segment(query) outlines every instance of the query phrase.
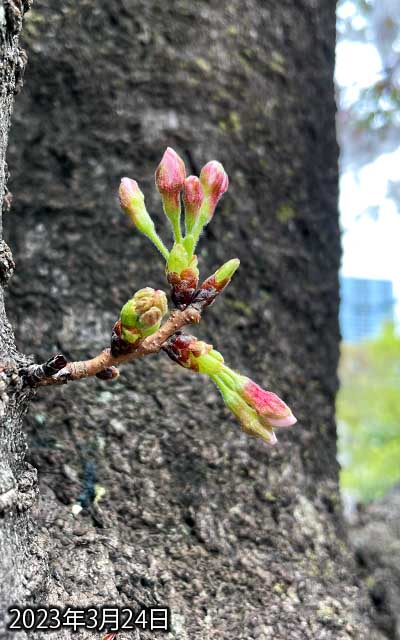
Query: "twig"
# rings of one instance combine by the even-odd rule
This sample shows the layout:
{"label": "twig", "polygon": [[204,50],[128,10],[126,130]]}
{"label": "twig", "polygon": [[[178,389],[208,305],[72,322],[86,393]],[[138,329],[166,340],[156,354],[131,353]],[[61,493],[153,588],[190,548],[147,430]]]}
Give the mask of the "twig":
{"label": "twig", "polygon": [[[201,311],[193,305],[189,305],[184,311],[174,310],[168,319],[158,331],[140,342],[132,351],[116,356],[112,355],[110,348],[105,349],[92,359],[67,363],[62,368],[52,375],[47,375],[48,365],[32,365],[20,371],[26,383],[30,386],[46,386],[65,383],[69,381],[81,379],[99,374],[106,370],[138,358],[159,352],[168,338],[188,324],[198,323],[201,318]],[[42,375],[38,375],[38,370],[43,371]]]}

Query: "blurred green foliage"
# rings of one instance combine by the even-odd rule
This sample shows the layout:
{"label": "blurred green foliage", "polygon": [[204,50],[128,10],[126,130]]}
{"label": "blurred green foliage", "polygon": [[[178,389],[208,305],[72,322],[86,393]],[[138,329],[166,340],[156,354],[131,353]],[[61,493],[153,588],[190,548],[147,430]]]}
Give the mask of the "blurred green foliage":
{"label": "blurred green foliage", "polygon": [[395,484],[400,482],[400,336],[396,334],[393,324],[386,324],[378,338],[355,344],[343,344],[340,371],[341,388],[337,400],[337,412],[339,428],[339,459],[342,465],[341,478],[342,489],[358,501],[368,501],[383,495]]}

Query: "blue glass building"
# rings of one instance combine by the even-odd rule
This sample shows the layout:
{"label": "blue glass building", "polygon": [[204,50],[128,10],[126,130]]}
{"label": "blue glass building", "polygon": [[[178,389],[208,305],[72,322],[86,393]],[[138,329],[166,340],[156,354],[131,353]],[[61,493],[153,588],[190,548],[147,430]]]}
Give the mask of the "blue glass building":
{"label": "blue glass building", "polygon": [[382,325],[385,321],[394,321],[395,313],[395,302],[392,282],[384,280],[373,280],[341,276],[340,281],[341,294],[340,317],[340,324],[343,341],[356,342],[366,338],[376,337],[380,332]]}

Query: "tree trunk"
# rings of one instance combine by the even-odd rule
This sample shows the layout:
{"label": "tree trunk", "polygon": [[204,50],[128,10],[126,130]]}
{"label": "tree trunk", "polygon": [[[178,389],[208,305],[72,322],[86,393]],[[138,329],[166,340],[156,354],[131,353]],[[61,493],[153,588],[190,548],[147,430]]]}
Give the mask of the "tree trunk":
{"label": "tree trunk", "polygon": [[[0,638],[6,638],[10,636],[6,629],[6,608],[12,604],[27,602],[39,579],[45,575],[44,553],[39,545],[37,527],[33,527],[28,514],[37,497],[37,472],[25,459],[26,442],[21,433],[21,422],[30,393],[22,390],[17,367],[26,362],[25,358],[17,352],[11,327],[5,315],[3,289],[7,284],[13,272],[14,262],[8,246],[1,238],[1,215],[0,218],[0,427]],[[29,8],[30,0],[4,0],[0,5],[0,45],[1,67],[0,120],[0,211],[8,211],[12,197],[6,187],[8,171],[5,159],[10,121],[15,95],[21,87],[26,59],[25,52],[19,48],[19,36],[24,12]],[[25,633],[21,633],[20,638],[26,638]]]}
{"label": "tree trunk", "polygon": [[[0,538],[4,556],[16,547],[23,569],[34,559],[35,586],[27,579],[35,604],[171,606],[173,638],[336,639],[373,637],[344,540],[338,487],[334,409],[338,347],[338,271],[340,254],[337,206],[337,147],[335,139],[333,77],[336,4],[331,0],[266,3],[259,0],[188,2],[66,0],[62,3],[38,0],[26,19],[25,41],[30,57],[28,79],[17,105],[9,156],[15,205],[5,227],[18,265],[7,299],[19,349],[41,361],[60,351],[73,360],[95,354],[106,345],[121,306],[135,290],[147,285],[166,289],[161,258],[118,209],[116,197],[120,176],[137,178],[164,237],[169,233],[153,183],[153,172],[167,144],[175,148],[185,159],[190,172],[198,174],[203,163],[216,157],[230,174],[231,187],[200,243],[200,271],[204,277],[229,258],[239,256],[242,267],[229,289],[205,315],[197,333],[216,346],[230,365],[283,396],[299,419],[298,426],[280,435],[280,445],[273,450],[244,436],[210,383],[177,367],[161,355],[126,365],[115,384],[92,380],[37,391],[26,422],[30,450],[23,464],[19,432],[21,401],[9,407],[9,433],[3,445],[9,451],[10,486],[39,470],[40,498],[28,532],[25,512],[8,516]],[[17,583],[1,597],[28,602],[17,570]],[[139,632],[142,639],[155,636],[148,630]],[[75,504],[85,506],[77,515]]]}

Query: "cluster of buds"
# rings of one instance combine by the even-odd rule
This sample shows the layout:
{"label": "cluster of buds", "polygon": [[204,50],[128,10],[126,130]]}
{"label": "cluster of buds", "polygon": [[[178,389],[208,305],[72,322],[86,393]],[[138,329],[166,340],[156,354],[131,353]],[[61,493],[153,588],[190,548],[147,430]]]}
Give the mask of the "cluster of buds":
{"label": "cluster of buds", "polygon": [[[225,263],[199,286],[198,260],[195,251],[202,229],[211,221],[220,198],[228,189],[229,179],[223,167],[218,161],[210,161],[201,170],[199,176],[187,176],[184,162],[173,149],[167,148],[155,174],[156,186],[161,196],[164,212],[171,226],[174,238],[173,245],[169,251],[156,231],[153,221],[146,208],[143,195],[136,182],[127,178],[122,179],[119,191],[120,203],[123,210],[129,215],[137,229],[151,240],[166,260],[166,276],[171,289],[172,302],[181,310],[192,304],[199,312],[212,303],[229,283],[240,263],[238,259],[232,259]],[[275,394],[264,390],[251,380],[227,367],[221,354],[210,345],[182,332],[176,332],[162,347],[175,362],[190,370],[208,375],[218,387],[226,405],[238,419],[243,430],[250,435],[261,438],[271,445],[277,443],[274,428],[291,426],[297,421],[288,406]],[[168,309],[164,293],[147,288],[138,292],[121,310],[120,320],[115,324],[112,341],[112,354],[116,355],[136,349],[142,339],[158,330],[161,320]],[[184,234],[181,223],[182,211],[181,200],[184,206]]]}
{"label": "cluster of buds", "polygon": [[[166,247],[156,231],[153,221],[145,206],[143,194],[135,181],[128,178],[122,178],[119,193],[121,207],[130,217],[138,230],[148,237],[158,249],[166,260],[166,275],[171,288],[173,302],[178,308],[182,309],[192,302],[198,287],[199,277],[195,249],[202,230],[212,219],[217,203],[228,188],[228,177],[222,165],[216,161],[210,161],[202,169],[199,177],[193,176],[186,177],[185,163],[172,148],[167,148],[155,174],[156,186],[161,196],[164,212],[171,225],[174,237],[174,244],[170,251]],[[184,209],[185,235],[182,234],[181,221],[181,194],[183,199]],[[208,282],[208,289],[212,288]]]}
{"label": "cluster of buds", "polygon": [[287,405],[275,394],[263,389],[250,379],[237,373],[225,365],[222,355],[210,345],[192,336],[180,333],[171,337],[163,348],[173,361],[190,370],[208,375],[218,387],[226,405],[238,419],[243,430],[249,435],[261,438],[270,445],[276,444],[277,439],[273,430],[275,428],[292,426],[296,423],[296,419]]}
{"label": "cluster of buds", "polygon": [[155,290],[149,286],[136,292],[132,298],[122,307],[119,320],[114,326],[111,344],[112,354],[115,356],[121,353],[130,351],[136,348],[141,340],[156,332],[160,327],[162,319],[168,311],[168,306],[165,293],[161,290]]}

